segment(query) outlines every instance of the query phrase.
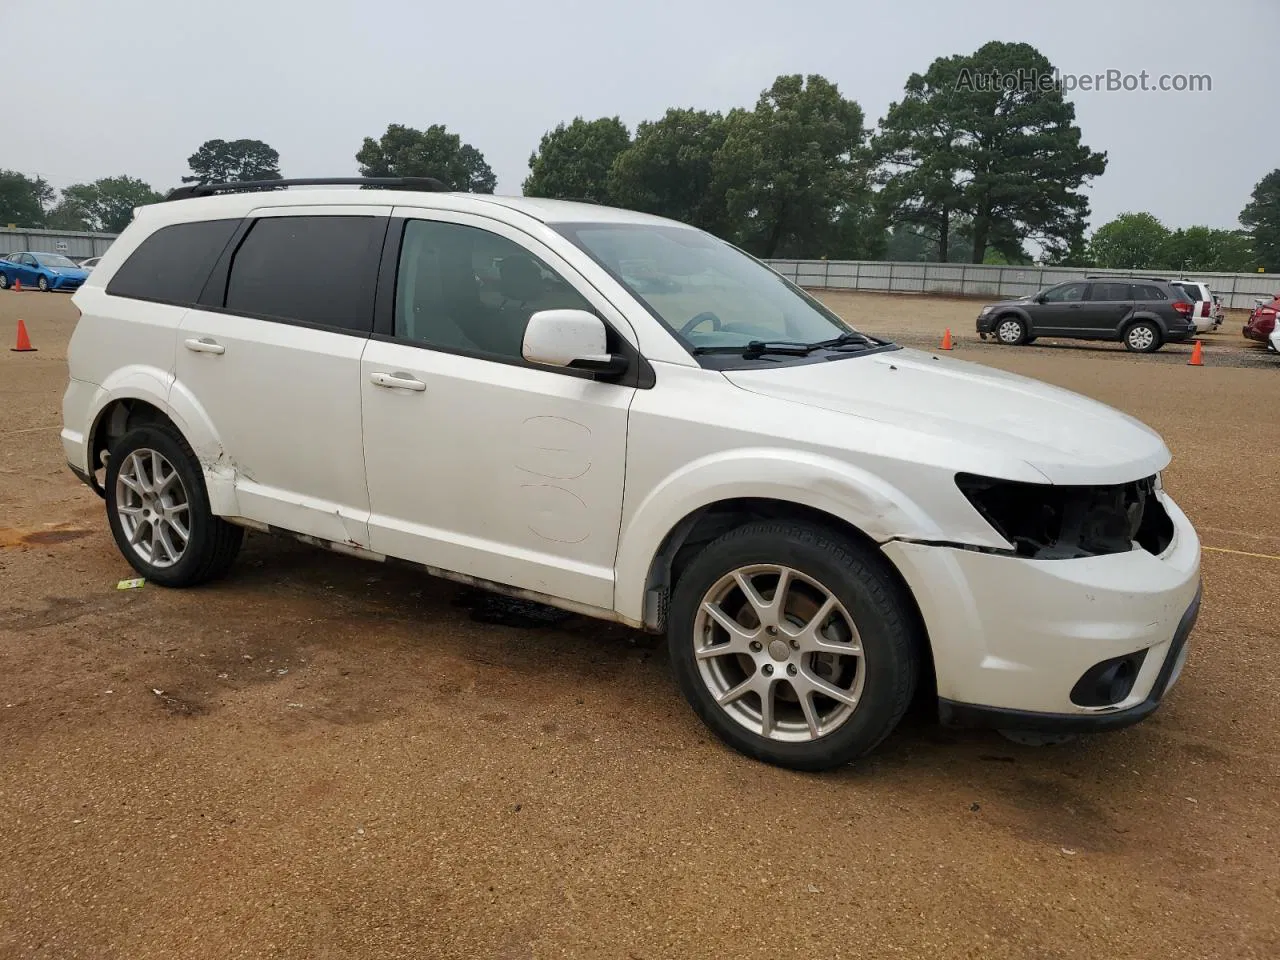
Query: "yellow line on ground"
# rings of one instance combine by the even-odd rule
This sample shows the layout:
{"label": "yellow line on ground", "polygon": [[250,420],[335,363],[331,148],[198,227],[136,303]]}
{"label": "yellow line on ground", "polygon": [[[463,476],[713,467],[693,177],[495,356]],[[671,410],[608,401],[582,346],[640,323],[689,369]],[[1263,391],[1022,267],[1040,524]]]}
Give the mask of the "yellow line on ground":
{"label": "yellow line on ground", "polygon": [[1223,548],[1203,546],[1202,550],[1254,558],[1275,560],[1280,561],[1280,556],[1267,554],[1246,552]]}

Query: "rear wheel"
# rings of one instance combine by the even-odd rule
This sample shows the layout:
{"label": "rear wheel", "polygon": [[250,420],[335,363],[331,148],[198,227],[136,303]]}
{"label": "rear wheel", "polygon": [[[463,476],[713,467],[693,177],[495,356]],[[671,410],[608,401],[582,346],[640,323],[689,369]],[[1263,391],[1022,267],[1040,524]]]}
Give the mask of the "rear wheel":
{"label": "rear wheel", "polygon": [[10,281],[6,273],[0,272],[0,290],[8,289],[10,285]]}
{"label": "rear wheel", "polygon": [[750,757],[791,769],[815,771],[842,765],[873,749],[894,729],[908,707],[917,682],[920,646],[906,596],[877,559],[857,544],[802,524],[765,520],[733,530],[705,548],[681,575],[673,596],[668,635],[672,663],[680,688],[693,709],[721,740]]}
{"label": "rear wheel", "polygon": [[998,319],[995,329],[997,339],[1004,345],[1019,345],[1029,342],[1028,332],[1025,322],[1016,317],[1009,316]]}
{"label": "rear wheel", "polygon": [[1127,328],[1124,337],[1124,343],[1127,350],[1140,353],[1153,352],[1161,346],[1161,339],[1159,330],[1154,324],[1148,321],[1140,321]]}
{"label": "rear wheel", "polygon": [[105,487],[109,522],[119,549],[141,577],[163,586],[181,587],[194,585],[223,576],[239,553],[244,531],[211,513],[202,472],[192,451],[176,429],[167,424],[150,424],[127,432],[111,449]]}

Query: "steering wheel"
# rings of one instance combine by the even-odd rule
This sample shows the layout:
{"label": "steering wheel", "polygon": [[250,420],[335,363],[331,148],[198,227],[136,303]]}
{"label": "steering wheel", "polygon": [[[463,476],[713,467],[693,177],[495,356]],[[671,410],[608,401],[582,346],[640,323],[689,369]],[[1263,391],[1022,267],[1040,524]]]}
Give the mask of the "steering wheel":
{"label": "steering wheel", "polygon": [[715,313],[708,311],[704,311],[694,316],[681,327],[680,334],[686,336],[696,327],[709,320],[712,324],[713,331],[719,331],[722,325],[720,319]]}

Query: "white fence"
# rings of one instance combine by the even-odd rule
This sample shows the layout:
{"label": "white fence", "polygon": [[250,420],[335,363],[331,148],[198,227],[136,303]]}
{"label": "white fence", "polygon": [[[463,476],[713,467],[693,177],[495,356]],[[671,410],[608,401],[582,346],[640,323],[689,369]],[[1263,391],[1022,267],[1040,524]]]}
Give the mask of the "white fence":
{"label": "white fence", "polygon": [[768,264],[783,276],[804,288],[922,294],[998,299],[1028,295],[1060,282],[1093,276],[1175,279],[1182,276],[1206,283],[1228,308],[1252,309],[1254,298],[1280,296],[1280,274],[1172,273],[1161,271],[1110,270],[1098,268],[1037,267],[902,262],[802,260],[768,260]]}
{"label": "white fence", "polygon": [[60,231],[31,228],[0,228],[0,256],[17,252],[59,253],[69,257],[88,258],[104,254],[116,236],[115,234]]}

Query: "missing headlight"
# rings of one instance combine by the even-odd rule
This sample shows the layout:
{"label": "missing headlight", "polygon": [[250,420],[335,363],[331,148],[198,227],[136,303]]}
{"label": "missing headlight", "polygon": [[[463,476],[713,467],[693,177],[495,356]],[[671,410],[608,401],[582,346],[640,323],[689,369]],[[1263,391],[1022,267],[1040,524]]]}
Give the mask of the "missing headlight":
{"label": "missing headlight", "polygon": [[1002,480],[961,473],[955,478],[959,489],[990,524],[1015,547],[1017,555],[1037,559],[1067,559],[1130,552],[1136,545],[1153,554],[1162,553],[1173,537],[1173,524],[1157,498],[1155,476],[1124,484],[1077,486],[1038,484]]}

